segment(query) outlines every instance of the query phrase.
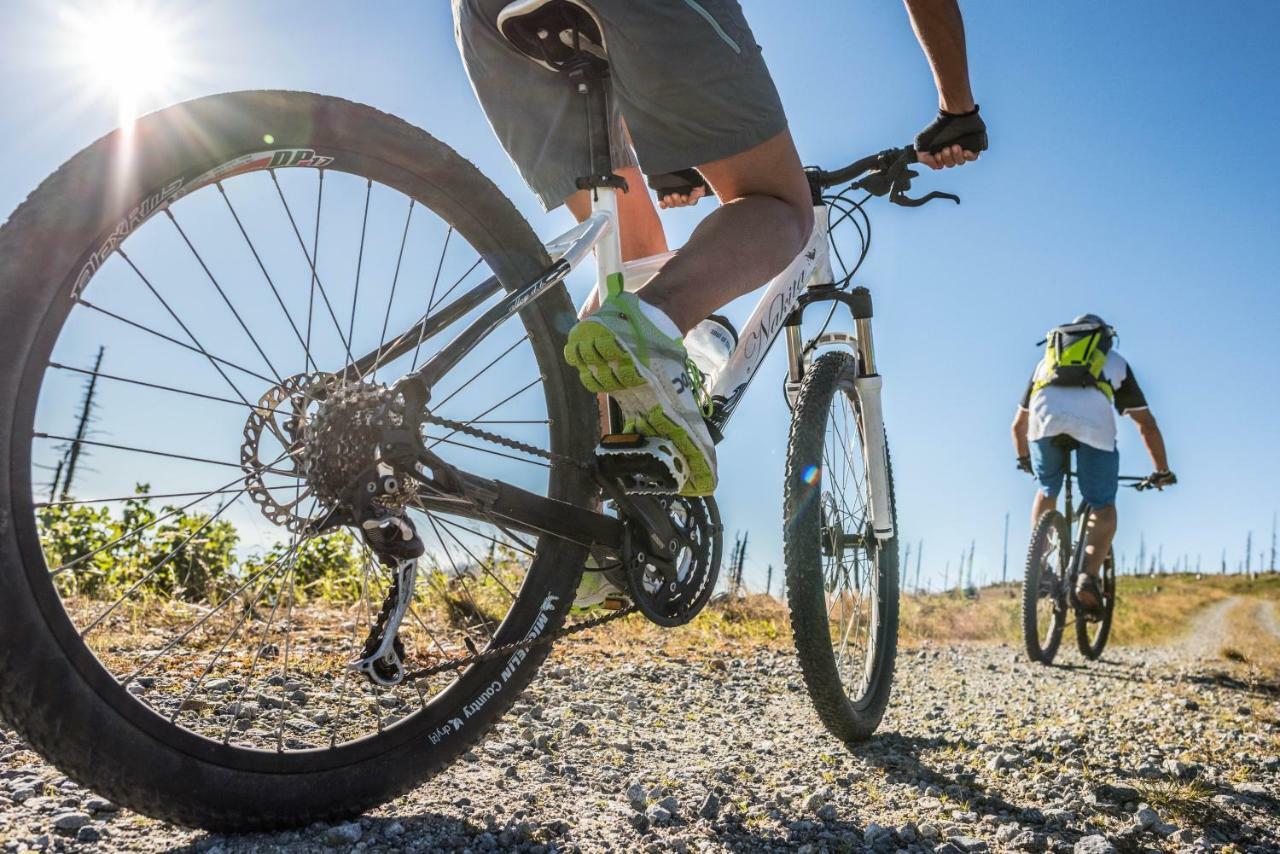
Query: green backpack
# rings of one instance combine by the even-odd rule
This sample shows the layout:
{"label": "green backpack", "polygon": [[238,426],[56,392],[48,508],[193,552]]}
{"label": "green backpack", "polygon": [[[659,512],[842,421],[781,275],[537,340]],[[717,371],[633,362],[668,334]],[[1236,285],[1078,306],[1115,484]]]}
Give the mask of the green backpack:
{"label": "green backpack", "polygon": [[1111,400],[1115,394],[1110,383],[1101,375],[1114,338],[1114,330],[1102,321],[1077,321],[1054,328],[1047,333],[1045,341],[1045,354],[1033,390],[1038,391],[1047,386],[1096,387]]}

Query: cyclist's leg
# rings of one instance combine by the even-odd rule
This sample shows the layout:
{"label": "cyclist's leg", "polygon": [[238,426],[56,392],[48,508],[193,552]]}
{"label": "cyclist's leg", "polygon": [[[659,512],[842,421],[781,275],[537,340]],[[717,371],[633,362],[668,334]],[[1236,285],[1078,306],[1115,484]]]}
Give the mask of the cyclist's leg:
{"label": "cyclist's leg", "polygon": [[739,154],[697,166],[723,203],[697,227],[684,247],[640,292],[642,299],[665,313],[686,333],[701,320],[739,296],[755,290],[784,269],[802,249],[809,236],[814,219],[808,183],[789,131],[784,130],[774,137]]}
{"label": "cyclist's leg", "polygon": [[[664,229],[652,199],[646,189],[644,176],[636,166],[615,168],[615,173],[626,180],[630,190],[617,193],[622,260],[629,261],[666,252],[668,247]],[[592,212],[592,200],[590,191],[578,191],[565,200],[567,207],[580,223]]]}
{"label": "cyclist's leg", "polygon": [[1056,507],[1057,497],[1061,489],[1065,476],[1068,459],[1065,450],[1054,444],[1052,436],[1033,441],[1030,446],[1033,470],[1039,483],[1033,502],[1031,525],[1033,530],[1043,513]]}
{"label": "cyclist's leg", "polygon": [[1098,576],[1117,529],[1117,516],[1115,502],[1118,489],[1119,455],[1117,450],[1105,451],[1081,443],[1077,455],[1081,495],[1093,510],[1088,530],[1085,563],[1085,572],[1091,576]]}
{"label": "cyclist's leg", "polygon": [[810,231],[812,208],[807,181],[787,128],[786,117],[763,56],[737,0],[648,0],[592,0],[592,5],[604,22],[616,94],[642,169],[652,176],[697,166],[724,203],[702,223],[686,245],[643,290],[643,303],[658,308],[682,333],[737,296],[760,287],[797,255]]}

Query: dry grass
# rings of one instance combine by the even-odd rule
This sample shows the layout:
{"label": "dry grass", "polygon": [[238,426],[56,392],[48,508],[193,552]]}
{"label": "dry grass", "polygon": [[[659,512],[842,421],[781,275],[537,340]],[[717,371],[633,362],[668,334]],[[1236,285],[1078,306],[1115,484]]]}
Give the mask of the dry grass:
{"label": "dry grass", "polygon": [[[570,654],[585,655],[596,653],[610,656],[637,648],[672,656],[704,653],[732,655],[735,650],[758,646],[785,648],[790,646],[790,628],[786,605],[773,597],[756,594],[734,601],[726,599],[712,604],[689,625],[670,630],[659,629],[637,615],[564,644]],[[1172,575],[1151,578],[1121,577],[1112,640],[1117,645],[1155,646],[1180,638],[1198,611],[1231,595],[1280,600],[1280,574],[1255,578]],[[1020,642],[1021,585],[1011,584],[983,588],[972,599],[957,593],[901,596],[899,641],[906,647],[926,642]],[[1229,646],[1249,664],[1280,661],[1280,651],[1267,644],[1269,634],[1252,622],[1241,619]]]}
{"label": "dry grass", "polygon": [[979,590],[973,599],[957,593],[902,596],[900,607],[900,638],[904,644],[925,642],[1017,640],[1020,636],[1020,585],[999,585]]}

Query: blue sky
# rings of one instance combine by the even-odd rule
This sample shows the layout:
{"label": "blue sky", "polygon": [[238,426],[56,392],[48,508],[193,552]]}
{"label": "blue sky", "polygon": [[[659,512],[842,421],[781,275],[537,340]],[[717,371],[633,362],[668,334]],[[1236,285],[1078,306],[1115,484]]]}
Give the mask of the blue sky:
{"label": "blue sky", "polygon": [[[1268,2],[1031,4],[993,1],[965,4],[974,87],[991,129],[992,150],[978,165],[922,179],[917,186],[959,192],[962,207],[874,208],[875,244],[860,277],[876,295],[877,334],[904,537],[925,542],[924,577],[937,580],[974,538],[977,575],[998,576],[1004,513],[1011,512],[1011,572],[1024,548],[1032,484],[1013,470],[1007,427],[1044,329],[1087,310],[1113,322],[1165,432],[1180,485],[1164,494],[1121,495],[1119,550],[1133,557],[1140,533],[1171,562],[1185,554],[1215,568],[1224,547],[1233,567],[1252,529],[1255,549],[1267,545],[1273,512],[1280,506],[1280,467],[1274,447],[1280,416],[1280,371],[1274,350],[1280,323],[1280,205],[1275,194],[1280,164],[1265,151],[1280,134],[1279,56],[1280,7]],[[459,66],[446,3],[384,2],[375,7],[315,0],[304,13],[231,0],[217,4],[155,4],[161,16],[175,22],[172,50],[190,70],[144,108],[209,93],[248,88],[296,88],[338,95],[377,106],[417,124],[459,150],[504,190],[545,238],[564,230],[567,214],[543,215],[492,137]],[[805,161],[830,166],[909,139],[935,108],[931,80],[900,5],[869,0],[793,3],[743,0],[776,79]],[[7,215],[46,174],[115,124],[116,103],[85,85],[62,8],[76,4],[9,0],[0,44],[0,209]],[[770,561],[780,567],[781,477],[787,421],[776,386],[783,369],[777,352],[735,418],[735,432],[721,449],[723,511],[728,530],[751,529],[750,571],[758,583]],[[1122,468],[1142,474],[1150,468],[1132,426],[1121,426]],[[673,244],[680,243],[705,209],[667,217]],[[731,307],[730,316],[745,317],[746,302]]]}

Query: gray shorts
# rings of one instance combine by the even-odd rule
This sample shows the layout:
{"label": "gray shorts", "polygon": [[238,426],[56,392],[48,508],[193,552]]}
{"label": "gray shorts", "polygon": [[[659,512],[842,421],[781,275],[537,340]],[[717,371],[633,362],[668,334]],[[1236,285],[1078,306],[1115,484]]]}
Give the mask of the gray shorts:
{"label": "gray shorts", "polygon": [[[737,0],[589,0],[602,24],[610,61],[613,104],[630,135],[635,161],[624,134],[615,129],[614,168],[636,163],[650,176],[705,164],[744,152],[786,129],[785,115],[775,86]],[[456,37],[468,75],[498,139],[547,210],[557,206],[576,190],[576,179],[589,173],[588,138],[583,108],[565,77],[538,65],[513,48],[496,29],[496,16],[510,0],[452,0]]]}

